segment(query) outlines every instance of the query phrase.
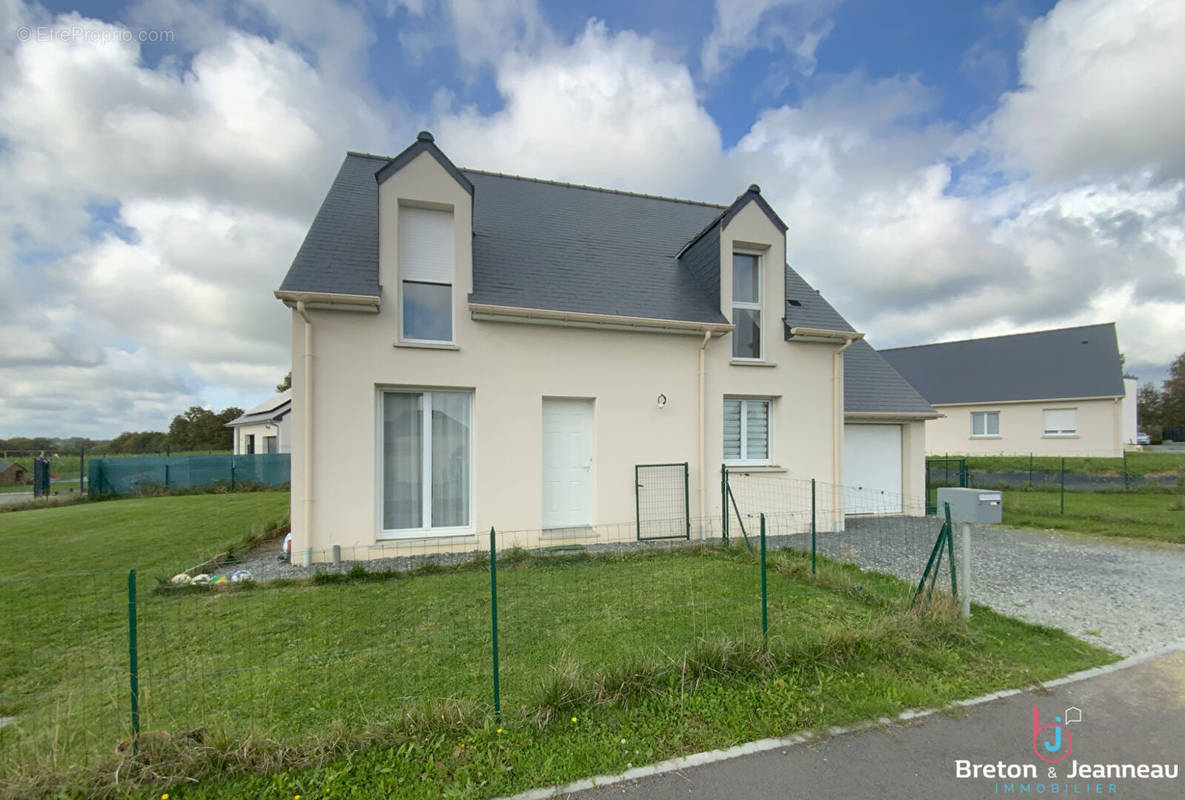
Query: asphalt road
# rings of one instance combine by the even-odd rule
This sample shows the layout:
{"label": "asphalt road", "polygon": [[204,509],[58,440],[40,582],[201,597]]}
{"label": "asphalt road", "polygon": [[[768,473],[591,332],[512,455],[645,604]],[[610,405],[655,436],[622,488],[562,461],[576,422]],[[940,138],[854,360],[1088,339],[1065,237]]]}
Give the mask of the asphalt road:
{"label": "asphalt road", "polygon": [[[1103,796],[1154,800],[1185,797],[1185,778],[1179,776],[1185,757],[1185,652],[1180,651],[1123,669],[1069,683],[1038,693],[1026,692],[946,714],[938,714],[899,724],[835,736],[815,743],[795,745],[652,777],[561,796],[584,800],[719,800],[726,797],[747,800],[803,800],[909,798],[917,800],[975,800],[1009,792],[1034,795]],[[1037,705],[1041,724],[1051,723],[1069,707],[1081,709],[1083,721],[1069,725],[1073,745],[1065,761],[1053,766],[1038,760],[1033,749],[1033,707]],[[1178,767],[1177,779],[1070,777],[1073,762],[1096,764],[1170,764]],[[956,772],[959,758],[975,764],[1031,766],[1037,776],[1017,779],[959,778]]]}

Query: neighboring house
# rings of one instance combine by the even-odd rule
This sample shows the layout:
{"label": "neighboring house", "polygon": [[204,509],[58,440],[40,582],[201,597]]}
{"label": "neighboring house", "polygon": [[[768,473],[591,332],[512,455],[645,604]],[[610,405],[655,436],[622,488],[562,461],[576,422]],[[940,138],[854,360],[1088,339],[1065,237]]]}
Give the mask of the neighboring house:
{"label": "neighboring house", "polygon": [[291,449],[291,439],[289,418],[292,407],[292,393],[290,389],[272,396],[267,400],[248,410],[243,415],[225,424],[234,430],[234,455],[258,454],[289,453]]}
{"label": "neighboring house", "polygon": [[26,476],[27,472],[26,468],[19,464],[4,460],[0,460],[0,486],[9,486],[25,484],[27,480]]}
{"label": "neighboring house", "polygon": [[395,158],[348,153],[276,297],[293,309],[292,524],[295,551],[310,548],[322,559],[330,546],[377,547],[394,540],[444,548],[473,547],[491,526],[543,539],[556,529],[603,536],[631,530],[640,494],[655,490],[635,483],[636,464],[688,463],[689,511],[678,486],[671,514],[691,517],[693,538],[709,534],[710,520],[720,521],[720,464],[741,472],[820,480],[819,515],[828,527],[843,524],[845,465],[866,456],[850,450],[854,443],[884,468],[875,476],[893,496],[923,494],[924,419],[935,412],[786,263],[786,226],[753,185],[728,207],[456,168],[425,132]]}
{"label": "neighboring house", "polygon": [[1114,323],[883,350],[881,354],[943,415],[926,424],[926,447],[930,454],[1082,456],[1122,456],[1125,444],[1134,443],[1136,431],[1135,407],[1136,380],[1123,375]]}

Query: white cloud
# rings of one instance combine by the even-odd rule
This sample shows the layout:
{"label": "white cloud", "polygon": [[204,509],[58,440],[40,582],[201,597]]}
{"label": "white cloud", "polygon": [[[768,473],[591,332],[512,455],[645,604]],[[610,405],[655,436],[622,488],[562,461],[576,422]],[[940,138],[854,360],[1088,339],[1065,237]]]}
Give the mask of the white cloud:
{"label": "white cloud", "polygon": [[831,31],[830,13],[840,4],[840,0],[716,0],[714,25],[702,48],[701,57],[702,68],[709,77],[717,76],[751,49],[760,48],[778,51],[790,59],[798,71],[809,75],[815,69],[815,52],[819,44]]}
{"label": "white cloud", "polygon": [[[111,434],[128,427],[163,427],[174,413],[205,398],[238,396],[245,404],[268,392],[289,367],[287,313],[270,293],[279,284],[346,148],[385,150],[392,138],[387,118],[400,112],[355,89],[351,51],[367,39],[339,31],[318,40],[312,10],[298,7],[278,27],[295,45],[252,36],[220,23],[185,60],[166,58],[152,68],[143,62],[137,44],[99,34],[119,32],[119,26],[71,15],[36,20],[63,29],[84,28],[94,35],[21,42],[14,35],[0,50],[0,117],[6,147],[0,150],[0,182],[21,191],[0,196],[0,276],[5,284],[3,328],[37,332],[46,338],[0,361],[0,436],[22,433]],[[199,17],[206,7],[176,4],[158,8],[160,25],[191,10]],[[96,228],[96,207],[116,218]],[[24,22],[33,16],[17,8]]]}
{"label": "white cloud", "polygon": [[1112,177],[1134,170],[1153,168],[1169,178],[1185,178],[1185,148],[1181,148],[1181,133],[1185,125],[1185,4],[1176,0],[1137,0],[1120,4],[1110,0],[1064,0],[1031,27],[1019,60],[1021,89],[1005,96],[989,127],[990,144],[1003,155],[1005,163],[1024,169],[1041,181],[1076,181],[1084,176]]}
{"label": "white cloud", "polygon": [[444,115],[437,124],[440,143],[455,160],[467,166],[548,178],[593,182],[613,187],[666,192],[698,192],[720,157],[721,143],[717,126],[697,101],[695,87],[686,66],[660,58],[653,41],[629,31],[611,34],[603,23],[592,21],[571,45],[547,47],[535,58],[512,54],[501,61],[496,84],[506,103],[503,109],[487,117],[469,107]]}

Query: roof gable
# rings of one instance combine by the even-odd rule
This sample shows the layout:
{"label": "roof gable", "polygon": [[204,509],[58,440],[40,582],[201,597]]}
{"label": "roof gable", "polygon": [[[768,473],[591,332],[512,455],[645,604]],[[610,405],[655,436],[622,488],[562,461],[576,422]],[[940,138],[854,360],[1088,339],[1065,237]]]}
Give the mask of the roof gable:
{"label": "roof gable", "polygon": [[934,404],[949,404],[1121,396],[1125,393],[1114,322],[1094,325],[883,350],[882,354]]}
{"label": "roof gable", "polygon": [[434,143],[434,138],[432,134],[426,131],[421,131],[417,136],[417,141],[386,163],[375,175],[376,183],[381,184],[412,161],[422,153],[428,153],[444,168],[447,173],[463,187],[468,194],[473,195],[474,189],[473,185],[468,179],[444,154]]}

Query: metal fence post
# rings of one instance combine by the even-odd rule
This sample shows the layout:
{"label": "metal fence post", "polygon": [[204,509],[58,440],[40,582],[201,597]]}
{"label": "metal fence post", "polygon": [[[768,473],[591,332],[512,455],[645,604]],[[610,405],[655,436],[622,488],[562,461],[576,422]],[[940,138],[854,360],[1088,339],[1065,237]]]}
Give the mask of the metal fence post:
{"label": "metal fence post", "polygon": [[127,581],[128,593],[128,633],[130,690],[132,733],[132,751],[134,756],[138,754],[140,727],[138,671],[137,619],[136,598],[136,572],[134,568],[129,572]]}
{"label": "metal fence post", "polygon": [[816,573],[816,495],[816,479],[812,478],[811,481],[811,566],[812,576]]}
{"label": "metal fence post", "polygon": [[170,469],[169,464],[166,463],[164,467],[164,486],[167,491],[170,485]]}
{"label": "metal fence post", "polygon": [[961,526],[961,540],[960,544],[963,582],[960,606],[960,614],[963,619],[969,619],[971,615],[971,547],[970,524],[965,522]]}
{"label": "metal fence post", "polygon": [[84,490],[84,479],[86,475],[85,466],[85,448],[80,448],[79,489],[80,496]]}
{"label": "metal fence post", "polygon": [[958,596],[958,587],[953,542],[953,528],[951,520],[949,503],[944,503],[945,511],[947,553],[950,564],[950,573],[952,596]]}
{"label": "metal fence post", "polygon": [[489,533],[490,551],[491,603],[493,696],[495,715],[497,721],[501,721],[500,685],[498,635],[497,598],[496,555],[495,528],[492,526]]}
{"label": "metal fence post", "polygon": [[1030,454],[1029,466],[1028,485],[1030,489],[1032,489],[1033,481],[1033,473],[1034,459],[1032,451]]}
{"label": "metal fence post", "polygon": [[726,544],[729,539],[728,489],[727,466],[722,463],[721,470],[721,485],[722,507],[722,539]]}
{"label": "metal fence post", "polygon": [[767,596],[766,553],[766,518],[763,512],[760,517],[760,554],[761,588],[762,631],[763,647],[768,645],[768,619]]}
{"label": "metal fence post", "polygon": [[1065,514],[1065,460],[1063,456],[1062,463],[1062,513]]}
{"label": "metal fence post", "polygon": [[233,492],[235,488],[235,468],[234,457],[232,456],[230,460],[230,488]]}
{"label": "metal fence post", "polygon": [[[690,520],[689,483],[689,464],[685,462],[683,465],[684,471],[684,490],[685,510],[686,532],[688,540],[690,540],[691,527]],[[701,538],[703,538],[703,529],[701,520]]]}
{"label": "metal fence post", "polygon": [[1127,453],[1126,449],[1122,453],[1123,459],[1123,467],[1124,489],[1126,493],[1129,488],[1128,474]]}

